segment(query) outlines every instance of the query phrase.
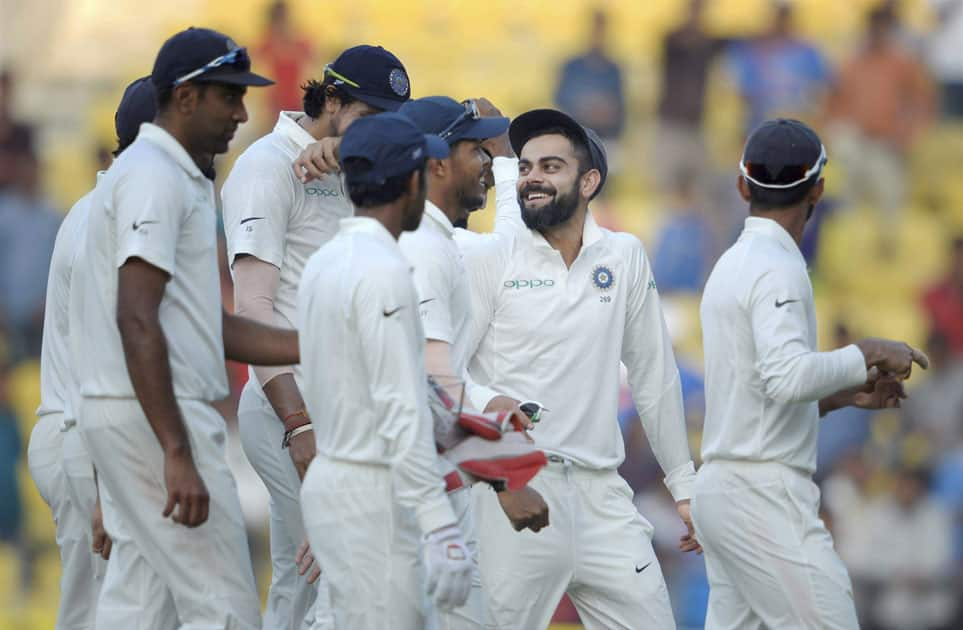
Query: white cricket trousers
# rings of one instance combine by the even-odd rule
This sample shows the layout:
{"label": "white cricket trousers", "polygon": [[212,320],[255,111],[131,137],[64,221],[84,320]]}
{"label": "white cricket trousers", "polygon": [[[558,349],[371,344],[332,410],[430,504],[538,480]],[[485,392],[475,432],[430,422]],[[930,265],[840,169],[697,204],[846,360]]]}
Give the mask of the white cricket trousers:
{"label": "white cricket trousers", "polygon": [[208,521],[196,528],[187,528],[161,515],[167,500],[163,452],[137,400],[131,399],[83,398],[80,430],[98,472],[106,528],[114,543],[97,612],[97,630],[147,630],[177,628],[184,630],[260,630],[260,608],[236,485],[225,456],[225,425],[221,416],[208,402],[182,399],[177,401],[188,429],[193,458],[210,496]]}
{"label": "white cricket trousers", "polygon": [[498,630],[545,630],[564,592],[571,596],[586,630],[663,630],[676,628],[664,579],[651,542],[653,528],[634,507],[632,490],[615,470],[589,470],[567,462],[551,462],[528,484],[542,495],[548,505],[550,525],[539,532],[515,531],[501,508],[495,492],[479,483],[473,488],[479,545],[481,577],[494,620]]}
{"label": "white cricket trousers", "polygon": [[106,570],[106,561],[92,552],[91,521],[96,494],[91,463],[81,445],[79,450],[70,447],[69,442],[78,442],[77,428],[63,429],[63,414],[49,414],[39,418],[31,434],[28,447],[28,467],[41,496],[51,509],[55,523],[56,539],[61,558],[61,593],[56,630],[86,630],[94,627],[97,600]]}
{"label": "white cricket trousers", "polygon": [[419,529],[412,513],[399,506],[393,494],[391,471],[387,466],[334,461],[319,453],[309,468],[301,490],[302,505],[308,537],[312,548],[328,577],[334,626],[338,630],[424,630],[430,626],[431,611],[426,594]]}
{"label": "white cricket trousers", "polygon": [[849,576],[834,548],[831,536],[818,515],[820,492],[808,473],[774,462],[742,462],[716,460],[703,465],[698,472],[691,508],[696,534],[704,549],[710,591],[706,630],[748,630],[768,628],[781,629],[857,630],[858,625]]}
{"label": "white cricket trousers", "polygon": [[269,491],[270,533],[270,545],[272,564],[272,577],[263,623],[263,630],[331,630],[332,624],[326,574],[322,573],[316,584],[308,584],[306,576],[300,576],[295,561],[297,549],[306,538],[300,503],[300,480],[288,451],[281,446],[284,433],[283,424],[258,386],[250,379],[241,392],[238,410],[238,418],[241,443],[247,458]]}
{"label": "white cricket trousers", "polygon": [[[489,612],[478,565],[478,554],[477,531],[473,514],[473,500],[471,487],[465,487],[448,494],[448,497],[458,521],[457,522],[476,567],[473,577],[472,587],[465,605],[450,611],[436,610],[437,630],[484,630],[492,623]],[[481,484],[487,487],[487,483]]]}

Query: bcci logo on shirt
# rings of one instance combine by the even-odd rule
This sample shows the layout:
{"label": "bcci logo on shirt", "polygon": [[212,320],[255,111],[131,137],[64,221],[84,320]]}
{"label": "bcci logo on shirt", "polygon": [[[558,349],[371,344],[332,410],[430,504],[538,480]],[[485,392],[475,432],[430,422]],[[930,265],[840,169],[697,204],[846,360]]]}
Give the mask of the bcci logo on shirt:
{"label": "bcci logo on shirt", "polygon": [[611,271],[607,266],[600,265],[595,267],[592,273],[592,280],[594,285],[599,289],[604,291],[610,289],[614,283],[614,277]]}

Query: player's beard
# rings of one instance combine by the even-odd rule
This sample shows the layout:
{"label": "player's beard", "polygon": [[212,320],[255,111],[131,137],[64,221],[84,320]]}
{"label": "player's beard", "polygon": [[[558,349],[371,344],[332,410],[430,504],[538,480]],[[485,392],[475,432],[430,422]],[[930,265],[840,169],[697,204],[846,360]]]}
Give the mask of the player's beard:
{"label": "player's beard", "polygon": [[[574,183],[570,190],[563,194],[542,186],[527,186],[519,192],[518,199],[521,210],[521,215],[524,223],[529,229],[543,232],[566,222],[574,215],[579,203],[579,197]],[[538,209],[526,207],[525,198],[531,192],[541,192],[553,196],[550,202]]]}

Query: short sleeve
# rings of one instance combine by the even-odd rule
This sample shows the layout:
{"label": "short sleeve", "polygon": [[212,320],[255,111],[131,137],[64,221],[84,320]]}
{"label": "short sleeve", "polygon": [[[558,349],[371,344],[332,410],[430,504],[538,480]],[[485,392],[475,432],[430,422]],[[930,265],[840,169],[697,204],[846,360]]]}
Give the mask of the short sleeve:
{"label": "short sleeve", "polygon": [[229,260],[232,265],[236,256],[247,254],[281,268],[289,219],[294,205],[294,185],[288,174],[289,168],[283,170],[285,165],[272,162],[262,163],[260,168],[254,168],[256,160],[250,159],[236,165],[222,188],[223,213]]}
{"label": "short sleeve", "polygon": [[176,250],[182,223],[193,205],[187,195],[191,190],[174,170],[165,168],[153,169],[147,164],[120,175],[113,193],[117,240],[117,257],[114,264],[119,268],[130,258],[139,258],[173,276],[175,269]]}
{"label": "short sleeve", "polygon": [[413,269],[412,279],[417,292],[422,323],[426,338],[453,344],[455,340],[451,315],[452,283],[451,275],[454,270],[453,266],[444,264],[436,252],[429,251],[421,240],[404,237],[402,241],[402,248]]}

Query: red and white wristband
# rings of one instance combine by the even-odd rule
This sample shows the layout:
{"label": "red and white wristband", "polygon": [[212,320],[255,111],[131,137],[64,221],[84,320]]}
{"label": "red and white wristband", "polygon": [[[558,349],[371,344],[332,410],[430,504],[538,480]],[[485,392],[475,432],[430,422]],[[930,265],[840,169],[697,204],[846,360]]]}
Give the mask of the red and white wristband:
{"label": "red and white wristband", "polygon": [[284,417],[283,422],[285,431],[281,446],[284,450],[289,447],[291,439],[303,433],[314,430],[310,418],[307,413],[306,409],[301,409]]}

